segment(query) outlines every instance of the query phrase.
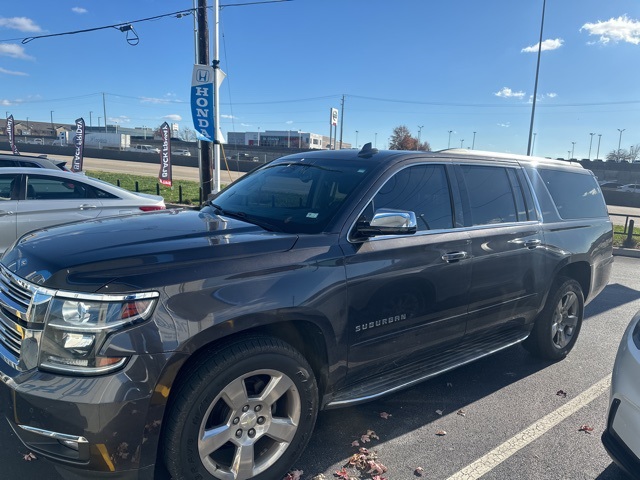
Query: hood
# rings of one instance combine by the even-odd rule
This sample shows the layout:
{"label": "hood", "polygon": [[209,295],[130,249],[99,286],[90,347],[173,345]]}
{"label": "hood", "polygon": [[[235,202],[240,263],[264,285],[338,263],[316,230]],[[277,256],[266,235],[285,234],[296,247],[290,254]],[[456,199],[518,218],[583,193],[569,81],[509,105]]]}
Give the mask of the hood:
{"label": "hood", "polygon": [[49,288],[93,292],[119,278],[142,273],[152,275],[217,261],[244,258],[290,250],[298,239],[296,235],[270,232],[250,223],[197,211],[180,209],[154,212],[129,216],[111,217],[47,228],[29,233],[20,238],[0,259],[0,263],[20,277]]}

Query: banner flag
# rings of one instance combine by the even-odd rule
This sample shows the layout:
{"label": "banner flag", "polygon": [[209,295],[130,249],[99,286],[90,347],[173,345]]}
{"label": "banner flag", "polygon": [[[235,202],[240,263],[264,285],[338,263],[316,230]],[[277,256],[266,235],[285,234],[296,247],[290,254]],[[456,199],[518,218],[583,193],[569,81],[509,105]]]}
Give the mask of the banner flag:
{"label": "banner flag", "polygon": [[75,119],[76,127],[76,132],[74,141],[75,149],[74,157],[72,162],[72,166],[71,170],[74,172],[78,172],[82,171],[83,165],[83,154],[85,139],[85,122],[83,118]]}
{"label": "banner flag", "polygon": [[162,140],[162,147],[160,153],[160,161],[161,163],[159,175],[159,182],[164,185],[168,186],[172,186],[171,150],[171,130],[168,123],[164,122],[160,128]]}
{"label": "banner flag", "polygon": [[9,140],[11,150],[14,155],[20,155],[20,154],[15,143],[14,127],[15,127],[13,115],[11,115],[7,118],[6,127],[7,133]]}
{"label": "banner flag", "polygon": [[192,74],[191,95],[191,103],[192,115],[194,127],[199,139],[211,142],[213,142],[214,138],[213,103],[214,103],[213,72],[213,67],[205,65],[201,65],[195,64]]}

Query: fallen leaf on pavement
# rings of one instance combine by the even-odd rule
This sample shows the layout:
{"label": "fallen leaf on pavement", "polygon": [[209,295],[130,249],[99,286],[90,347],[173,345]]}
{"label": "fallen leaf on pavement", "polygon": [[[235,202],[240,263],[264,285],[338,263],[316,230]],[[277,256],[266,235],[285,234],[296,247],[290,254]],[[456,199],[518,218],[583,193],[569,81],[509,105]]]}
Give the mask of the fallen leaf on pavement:
{"label": "fallen leaf on pavement", "polygon": [[562,396],[560,397],[565,398],[567,397],[567,393],[562,390],[560,390],[555,394],[558,396]]}
{"label": "fallen leaf on pavement", "polygon": [[457,412],[457,415],[465,417],[466,416],[466,412],[462,409]]}
{"label": "fallen leaf on pavement", "polygon": [[37,458],[34,453],[30,452],[26,454],[22,454],[23,456],[23,460],[25,461],[29,461],[36,460]]}
{"label": "fallen leaf on pavement", "polygon": [[380,415],[381,418],[386,419],[387,419],[392,416],[392,415],[386,412],[381,412]]}
{"label": "fallen leaf on pavement", "polygon": [[303,471],[301,470],[295,470],[291,472],[290,472],[285,476],[284,480],[300,480],[301,476],[303,473]]}
{"label": "fallen leaf on pavement", "polygon": [[435,413],[441,416],[443,413],[443,411],[441,410],[436,410]]}
{"label": "fallen leaf on pavement", "polygon": [[414,475],[421,477],[423,475],[424,469],[421,467],[417,467],[414,472]]}
{"label": "fallen leaf on pavement", "polygon": [[594,429],[594,428],[589,426],[585,424],[586,425],[582,425],[579,429],[579,431],[582,431],[586,433],[591,434],[591,433]]}
{"label": "fallen leaf on pavement", "polygon": [[446,431],[442,430],[438,430],[436,433],[437,436],[444,436],[448,433]]}

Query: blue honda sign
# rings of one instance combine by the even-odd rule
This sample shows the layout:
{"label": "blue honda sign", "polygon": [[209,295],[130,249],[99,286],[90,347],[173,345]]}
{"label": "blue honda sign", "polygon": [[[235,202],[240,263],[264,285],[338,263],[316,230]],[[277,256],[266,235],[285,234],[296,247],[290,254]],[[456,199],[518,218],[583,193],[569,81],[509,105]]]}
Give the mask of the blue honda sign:
{"label": "blue honda sign", "polygon": [[204,65],[194,65],[191,88],[191,105],[194,127],[199,139],[212,142],[214,139],[213,103],[214,105],[214,80],[213,67]]}

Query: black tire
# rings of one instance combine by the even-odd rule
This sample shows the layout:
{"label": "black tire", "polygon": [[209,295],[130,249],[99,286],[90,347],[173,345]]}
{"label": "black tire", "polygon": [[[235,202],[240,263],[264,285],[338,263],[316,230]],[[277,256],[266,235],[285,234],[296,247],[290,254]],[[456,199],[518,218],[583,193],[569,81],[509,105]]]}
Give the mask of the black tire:
{"label": "black tire", "polygon": [[532,332],[522,345],[532,354],[543,359],[555,361],[564,359],[576,343],[582,324],[584,309],[584,298],[581,286],[577,281],[567,277],[559,277],[553,284],[544,307],[536,319]]}
{"label": "black tire", "polygon": [[235,340],[205,357],[203,362],[192,368],[177,386],[165,419],[162,445],[165,464],[173,479],[268,480],[283,478],[305,448],[313,431],[318,409],[318,388],[312,369],[301,354],[287,343],[271,337],[253,335]]}

